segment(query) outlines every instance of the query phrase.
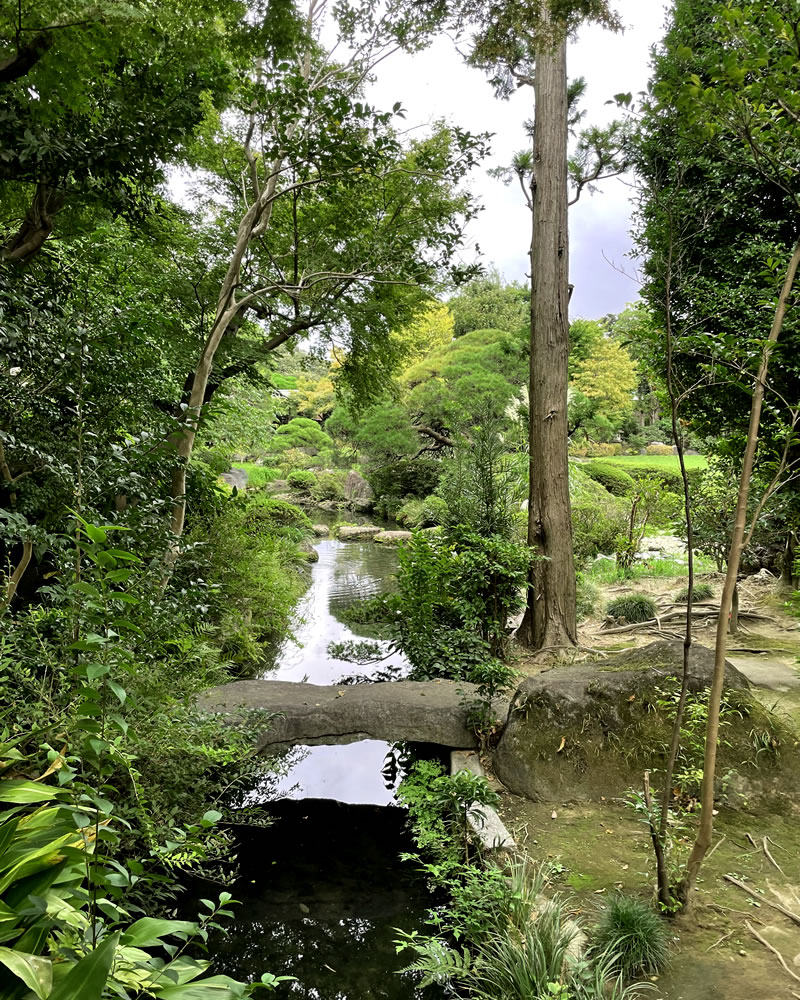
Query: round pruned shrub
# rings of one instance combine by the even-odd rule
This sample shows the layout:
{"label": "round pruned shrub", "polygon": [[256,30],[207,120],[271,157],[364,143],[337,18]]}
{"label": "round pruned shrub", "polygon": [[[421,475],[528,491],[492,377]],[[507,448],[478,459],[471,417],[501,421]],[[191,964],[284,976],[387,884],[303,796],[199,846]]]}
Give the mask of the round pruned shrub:
{"label": "round pruned shrub", "polygon": [[657,974],[665,968],[669,957],[668,932],[663,920],[651,906],[635,898],[620,895],[612,898],[604,909],[592,935],[592,951],[596,956],[605,955],[611,960],[613,969],[625,979]]}
{"label": "round pruned shrub", "polygon": [[258,496],[248,502],[243,519],[243,526],[246,533],[254,535],[258,535],[264,532],[279,532],[283,529],[290,529],[295,532],[311,534],[312,530],[312,524],[305,512],[298,507],[286,501]]}
{"label": "round pruned shrub", "polygon": [[342,471],[326,471],[318,472],[315,483],[310,488],[312,498],[319,502],[330,500],[340,501],[345,499],[344,479],[346,474]]}
{"label": "round pruned shrub", "polygon": [[590,462],[581,466],[581,471],[600,484],[614,496],[626,496],[633,492],[635,485],[634,478],[623,469],[617,467],[610,463],[600,462]]}
{"label": "round pruned shrub", "polygon": [[316,477],[314,473],[308,470],[302,469],[298,469],[290,472],[287,477],[288,484],[291,488],[305,493],[309,493],[316,482]]}
{"label": "round pruned shrub", "polygon": [[642,594],[632,594],[618,597],[608,604],[606,610],[607,615],[618,620],[623,620],[627,623],[633,624],[650,620],[656,617],[658,610],[656,604],[649,596]]}
{"label": "round pruned shrub", "polygon": [[[692,589],[692,597],[693,601],[700,601],[712,598],[713,592],[711,585],[706,582],[695,584]],[[674,595],[674,602],[680,604],[688,602],[689,592],[688,586],[683,588]]]}

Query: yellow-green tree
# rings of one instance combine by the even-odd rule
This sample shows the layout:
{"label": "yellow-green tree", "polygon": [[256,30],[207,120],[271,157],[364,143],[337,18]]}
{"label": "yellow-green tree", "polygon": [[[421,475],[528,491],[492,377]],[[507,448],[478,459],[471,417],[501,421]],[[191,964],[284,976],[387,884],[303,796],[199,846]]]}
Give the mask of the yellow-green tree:
{"label": "yellow-green tree", "polygon": [[581,428],[590,436],[605,437],[616,432],[633,410],[634,394],[639,382],[636,364],[624,346],[604,336],[594,342],[588,356],[577,362],[570,387],[569,418],[571,435]]}

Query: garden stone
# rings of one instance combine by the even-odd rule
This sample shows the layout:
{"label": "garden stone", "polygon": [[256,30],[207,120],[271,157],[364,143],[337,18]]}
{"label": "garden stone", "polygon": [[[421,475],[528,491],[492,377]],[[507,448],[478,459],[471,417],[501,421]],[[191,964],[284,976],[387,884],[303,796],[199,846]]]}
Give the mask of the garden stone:
{"label": "garden stone", "polygon": [[316,537],[327,537],[330,535],[330,531],[329,526],[325,524],[318,523],[312,525],[312,529]]}
{"label": "garden stone", "polygon": [[412,532],[403,530],[396,530],[392,531],[381,531],[373,537],[374,543],[389,545],[397,545],[412,538]]}
{"label": "garden stone", "polygon": [[364,541],[374,539],[377,535],[381,533],[382,528],[372,525],[359,525],[357,526],[341,526],[338,530],[337,536],[340,541]]}

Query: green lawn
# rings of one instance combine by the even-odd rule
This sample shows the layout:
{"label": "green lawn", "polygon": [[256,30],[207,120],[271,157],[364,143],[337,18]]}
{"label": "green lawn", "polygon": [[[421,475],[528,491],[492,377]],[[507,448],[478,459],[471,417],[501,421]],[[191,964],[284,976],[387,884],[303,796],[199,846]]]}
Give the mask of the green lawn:
{"label": "green lawn", "polygon": [[[640,468],[667,469],[676,472],[680,471],[678,455],[634,455],[624,456],[618,455],[616,456],[605,456],[593,460],[622,466],[626,468]],[[705,469],[708,464],[706,458],[701,455],[687,455],[685,459],[687,469]]]}

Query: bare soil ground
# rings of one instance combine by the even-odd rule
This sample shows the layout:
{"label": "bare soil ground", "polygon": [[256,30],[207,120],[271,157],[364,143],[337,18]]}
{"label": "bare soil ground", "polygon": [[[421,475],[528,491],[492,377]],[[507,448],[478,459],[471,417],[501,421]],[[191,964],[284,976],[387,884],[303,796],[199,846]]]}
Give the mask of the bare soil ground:
{"label": "bare soil ground", "polygon": [[[646,995],[671,1000],[800,1000],[800,823],[797,816],[754,815],[722,810],[715,822],[715,846],[702,871],[695,916],[672,921],[674,942],[672,966],[652,983],[656,992]],[[576,901],[576,907],[589,926],[605,897],[620,890],[651,900],[655,877],[649,834],[632,809],[618,800],[599,799],[595,803],[532,802],[501,789],[500,816],[531,857],[556,864],[563,887]],[[800,730],[800,632],[796,618],[789,617],[775,583],[751,578],[740,585],[740,606],[765,617],[744,623],[738,634],[729,638],[729,659],[749,678],[759,699],[768,707],[787,715]],[[582,624],[579,637],[585,658],[594,658],[587,650],[610,651],[645,645],[661,637],[655,629],[608,634],[601,614]],[[621,592],[647,592],[661,608],[668,606],[686,578],[653,577],[604,587],[597,608]],[[550,666],[518,649],[514,663],[522,674],[532,675]],[[713,648],[715,625],[712,615],[695,629],[695,641]],[[763,902],[722,878],[731,873],[761,895]],[[782,954],[790,971],[750,932],[748,924]],[[799,916],[796,923],[767,905],[767,900],[777,901]],[[722,577],[707,573],[701,578],[713,584],[716,605]],[[688,853],[692,830],[687,828],[683,850]]]}

